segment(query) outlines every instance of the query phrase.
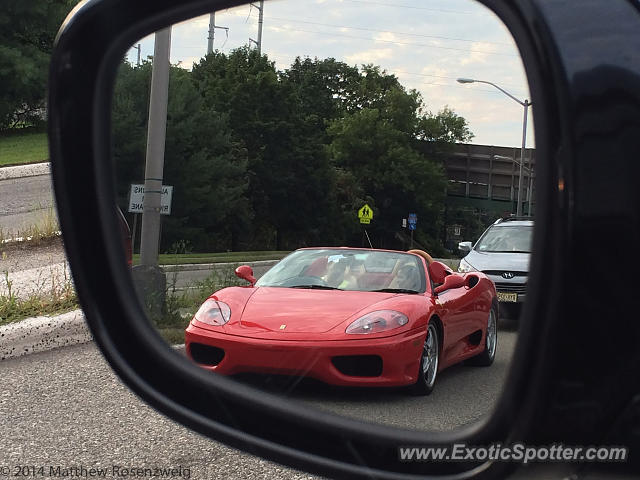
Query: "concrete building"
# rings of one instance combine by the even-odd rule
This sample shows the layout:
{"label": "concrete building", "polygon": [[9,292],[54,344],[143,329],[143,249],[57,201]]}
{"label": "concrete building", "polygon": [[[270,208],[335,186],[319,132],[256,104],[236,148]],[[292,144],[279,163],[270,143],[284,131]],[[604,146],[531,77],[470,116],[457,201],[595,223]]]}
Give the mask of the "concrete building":
{"label": "concrete building", "polygon": [[[448,180],[445,219],[446,226],[445,243],[450,248],[459,241],[465,240],[474,241],[484,228],[500,216],[515,214],[518,191],[521,148],[468,144],[458,144],[454,150],[445,156],[444,163]],[[535,176],[536,164],[535,149],[526,149],[522,188],[522,211],[525,216],[529,210],[529,200],[531,203],[531,216],[535,211]],[[530,182],[533,186],[529,193]]]}

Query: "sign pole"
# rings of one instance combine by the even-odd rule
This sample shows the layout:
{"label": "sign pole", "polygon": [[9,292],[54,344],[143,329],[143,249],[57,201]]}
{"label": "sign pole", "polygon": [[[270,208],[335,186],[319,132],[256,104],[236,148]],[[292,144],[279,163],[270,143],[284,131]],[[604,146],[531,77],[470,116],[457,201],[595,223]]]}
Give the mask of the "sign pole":
{"label": "sign pole", "polygon": [[409,213],[408,218],[409,228],[411,233],[410,234],[410,248],[413,249],[413,233],[416,228],[417,222],[417,215],[414,213]]}
{"label": "sign pole", "polygon": [[137,229],[138,215],[140,214],[134,213],[134,219],[132,236],[131,241],[131,250],[133,256],[135,245],[135,241]]}
{"label": "sign pole", "polygon": [[373,250],[373,247],[370,239],[368,234],[366,230],[366,229],[365,227],[364,232],[369,243],[371,249],[372,248]]}

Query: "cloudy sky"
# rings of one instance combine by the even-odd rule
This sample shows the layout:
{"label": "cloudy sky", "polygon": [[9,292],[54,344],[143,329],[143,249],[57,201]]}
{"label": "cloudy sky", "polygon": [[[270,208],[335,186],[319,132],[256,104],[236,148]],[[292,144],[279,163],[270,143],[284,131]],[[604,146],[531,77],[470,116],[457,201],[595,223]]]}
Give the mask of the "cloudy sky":
{"label": "cloudy sky", "polygon": [[[373,63],[396,75],[404,86],[420,91],[428,111],[436,112],[447,106],[467,119],[475,137],[472,143],[520,147],[522,139],[523,107],[490,85],[478,83],[463,85],[456,82],[457,78],[464,77],[493,82],[521,100],[530,98],[521,60],[511,35],[499,19],[482,5],[470,0],[265,0],[262,49],[280,70],[287,69],[296,56],[318,58],[332,57],[352,65]],[[240,7],[216,12],[216,25],[222,27],[215,30],[214,49],[226,52],[249,43],[249,38],[257,39],[259,9],[247,5]],[[188,68],[206,54],[209,19],[208,15],[174,26],[172,30],[171,63]],[[153,36],[141,40],[142,59],[153,54]],[[534,147],[533,124],[530,110],[527,147]],[[129,60],[135,63],[137,50],[129,50]]]}

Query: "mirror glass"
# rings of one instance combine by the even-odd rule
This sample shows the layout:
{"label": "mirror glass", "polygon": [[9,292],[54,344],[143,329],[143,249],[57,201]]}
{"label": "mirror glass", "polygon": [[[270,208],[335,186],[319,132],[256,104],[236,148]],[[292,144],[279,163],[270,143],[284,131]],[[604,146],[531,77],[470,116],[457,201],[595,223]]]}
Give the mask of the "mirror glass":
{"label": "mirror glass", "polygon": [[[481,4],[465,0],[276,0],[243,5],[196,18],[140,39],[126,52],[115,82],[112,107],[112,150],[125,245],[138,294],[152,323],[165,340],[203,368],[337,414],[410,429],[452,430],[488,414],[500,394],[518,334],[518,316],[524,303],[535,208],[535,152],[529,91],[520,56],[511,35],[499,19]],[[468,255],[458,248],[462,241],[474,245]]]}

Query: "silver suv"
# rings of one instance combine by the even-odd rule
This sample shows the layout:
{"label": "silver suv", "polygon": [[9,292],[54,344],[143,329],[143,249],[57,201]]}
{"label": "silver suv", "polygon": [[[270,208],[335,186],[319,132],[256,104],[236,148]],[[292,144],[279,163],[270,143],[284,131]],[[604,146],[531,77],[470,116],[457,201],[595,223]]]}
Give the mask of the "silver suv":
{"label": "silver suv", "polygon": [[486,274],[495,284],[500,305],[500,311],[510,317],[518,317],[521,305],[525,300],[534,222],[528,217],[512,217],[504,219],[499,219],[485,231],[475,245],[470,242],[459,242],[458,247],[462,254],[468,254],[460,261],[459,272],[480,271]]}

